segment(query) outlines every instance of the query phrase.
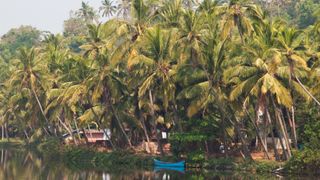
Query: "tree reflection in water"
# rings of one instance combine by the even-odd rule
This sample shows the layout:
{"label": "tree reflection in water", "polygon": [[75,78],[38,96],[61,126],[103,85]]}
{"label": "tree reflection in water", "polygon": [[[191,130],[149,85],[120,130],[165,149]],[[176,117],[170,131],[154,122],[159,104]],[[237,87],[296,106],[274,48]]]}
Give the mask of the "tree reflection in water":
{"label": "tree reflection in water", "polygon": [[97,170],[98,169],[88,170],[79,170],[79,168],[73,168],[68,166],[60,160],[53,159],[49,160],[29,151],[0,149],[0,180],[155,180],[195,179],[212,179],[223,180],[240,179],[238,180],[247,179],[266,179],[270,180],[275,179],[284,179],[271,174],[265,175],[259,175],[251,173],[220,172],[202,171],[186,171],[185,173],[177,171],[159,170],[137,170],[133,168],[129,169]]}

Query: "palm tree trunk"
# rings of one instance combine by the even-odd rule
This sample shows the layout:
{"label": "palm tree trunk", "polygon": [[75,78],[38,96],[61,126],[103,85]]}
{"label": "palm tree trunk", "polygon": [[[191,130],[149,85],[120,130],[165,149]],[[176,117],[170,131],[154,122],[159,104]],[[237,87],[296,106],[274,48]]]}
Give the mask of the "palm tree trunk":
{"label": "palm tree trunk", "polygon": [[260,130],[259,129],[256,123],[250,115],[247,109],[245,109],[247,115],[253,125],[257,136],[258,136],[258,140],[260,141],[263,148],[265,154],[268,159],[270,159],[270,156],[269,158],[267,147],[264,142],[262,137],[261,136]]}
{"label": "palm tree trunk", "polygon": [[149,143],[150,145],[150,140],[146,127],[143,117],[142,118],[140,111],[139,113],[139,118],[142,124],[144,133],[147,141],[146,144],[146,149],[147,153],[148,153],[152,152],[150,150]]}
{"label": "palm tree trunk", "polygon": [[316,103],[316,104],[320,106],[320,103],[311,93],[302,83],[296,75],[295,78],[296,79],[298,83],[303,89]]}
{"label": "palm tree trunk", "polygon": [[[235,115],[230,107],[228,106],[229,111],[231,115],[235,121],[234,123],[230,118],[226,117],[229,122],[233,125],[234,125],[236,132],[238,135],[238,136],[240,139],[242,145],[241,148],[242,146],[242,151],[244,156],[244,160],[245,159],[252,161],[253,159],[252,157],[246,141],[244,136],[243,135],[241,131],[240,124],[237,117]],[[220,106],[219,108],[221,113],[223,113],[225,112]]]}
{"label": "palm tree trunk", "polygon": [[120,129],[122,132],[130,148],[134,148],[133,147],[129,138],[127,135],[121,122],[112,104],[110,104],[111,109],[114,116],[120,128]]}
{"label": "palm tree trunk", "polygon": [[2,125],[1,127],[1,131],[2,137],[1,135],[3,141],[4,139],[4,125]]}
{"label": "palm tree trunk", "polygon": [[5,131],[5,137],[6,135],[8,142],[9,140],[8,129],[7,124],[6,122],[4,126],[5,128],[4,127]]}
{"label": "palm tree trunk", "polygon": [[277,120],[275,123],[275,128],[277,132],[277,133],[279,136],[279,140],[282,150],[283,153],[285,157],[285,160],[288,160],[290,158],[285,146],[284,142],[283,141],[284,138],[282,133],[278,130],[279,128],[277,126]]}
{"label": "palm tree trunk", "polygon": [[[135,98],[135,104],[134,102],[135,110],[135,114],[139,120],[141,122],[145,137],[147,142],[146,143],[145,142],[146,148],[147,153],[151,153],[150,144],[150,140],[147,129],[145,122],[145,120],[141,111],[139,108],[139,102],[138,98]],[[135,92],[135,97],[138,97],[138,88]]]}
{"label": "palm tree trunk", "polygon": [[24,133],[26,137],[28,142],[29,142],[29,138],[30,139],[26,130],[24,128]]}
{"label": "palm tree trunk", "polygon": [[[285,110],[287,111],[288,119],[292,121],[291,122],[290,126],[291,128],[292,138],[294,142],[294,144],[297,150],[297,139],[296,132],[295,121],[295,117],[294,104],[291,108],[292,112],[292,118],[290,119],[290,116],[289,111]],[[295,78],[294,67],[293,60],[289,58],[288,60],[289,66],[289,72],[290,72],[289,77],[289,81],[290,93],[292,97],[293,95],[292,80],[294,76]],[[301,84],[302,86],[302,83]]]}
{"label": "palm tree trunk", "polygon": [[78,143],[74,136],[72,132],[67,126],[61,119],[58,115],[57,117],[59,121],[67,132],[69,133],[72,138],[73,142],[74,140],[75,145],[78,145]]}
{"label": "palm tree trunk", "polygon": [[92,134],[91,129],[89,124],[87,125],[90,135],[91,139],[92,138]]}
{"label": "palm tree trunk", "polygon": [[85,140],[87,146],[89,147],[89,141],[86,133],[84,128],[82,126],[81,130],[83,133]]}
{"label": "palm tree trunk", "polygon": [[49,129],[50,126],[49,121],[46,116],[42,105],[41,104],[41,103],[37,95],[35,90],[33,89],[35,88],[31,88],[32,92],[33,92],[34,96],[35,97],[39,107],[42,114],[45,119],[46,122],[50,132],[50,127]]}
{"label": "palm tree trunk", "polygon": [[[229,113],[230,111],[231,117],[236,121],[234,122],[228,117],[226,117],[229,122],[235,127],[236,132],[238,135],[240,139],[242,146],[242,150],[244,155],[244,159],[248,159],[247,160],[253,161],[253,159],[252,157],[246,141],[241,131],[240,124],[237,117],[236,118],[235,114],[230,106],[227,106],[228,110]],[[225,113],[224,109],[223,109],[219,106],[218,106],[221,113],[223,113],[228,114],[226,113]]]}
{"label": "palm tree trunk", "polygon": [[179,132],[182,133],[183,131],[182,125],[181,122],[178,117],[177,106],[176,101],[175,103],[175,99],[173,103],[174,118],[176,123],[177,123]]}
{"label": "palm tree trunk", "polygon": [[239,121],[235,122],[235,128],[238,135],[240,139],[242,145],[242,149],[245,159],[252,160],[253,160],[250,152],[248,148],[248,147],[247,143],[241,131],[239,122],[237,122]]}
{"label": "palm tree trunk", "polygon": [[164,152],[162,146],[162,144],[159,137],[158,132],[156,125],[157,124],[155,114],[154,105],[152,92],[149,88],[149,97],[151,108],[151,115],[153,120],[154,128],[156,132],[156,136],[158,147],[159,151],[160,149],[161,156],[164,156]]}
{"label": "palm tree trunk", "polygon": [[292,148],[290,141],[290,139],[289,132],[287,126],[285,122],[285,120],[282,110],[279,108],[280,115],[282,124],[283,124],[284,130],[286,133],[285,135],[287,139],[289,147],[290,147],[290,152]]}
{"label": "palm tree trunk", "polygon": [[273,97],[271,97],[271,100],[274,108],[276,120],[278,121],[278,125],[280,126],[280,131],[282,131],[278,134],[282,137],[280,137],[280,141],[283,141],[284,138],[286,149],[287,155],[288,157],[286,158],[290,158],[291,157],[291,153],[290,144],[288,139],[288,135],[286,131],[285,130],[284,124],[281,116],[280,113],[281,110],[278,108],[273,99]]}
{"label": "palm tree trunk", "polygon": [[73,115],[73,120],[77,133],[79,140],[81,141],[80,131],[79,130],[76,119],[77,119],[77,116],[75,112]]}
{"label": "palm tree trunk", "polygon": [[297,139],[296,128],[295,122],[294,111],[294,106],[292,106],[292,116],[290,116],[290,113],[288,109],[286,109],[287,116],[289,121],[290,121],[291,133],[291,137],[293,141],[294,145],[295,148],[298,149]]}
{"label": "palm tree trunk", "polygon": [[[226,120],[224,115],[222,112],[221,117],[222,122],[223,134],[223,143],[225,147],[227,144],[227,139],[226,132],[227,134],[226,129]],[[225,157],[228,157],[228,148],[225,148]]]}
{"label": "palm tree trunk", "polygon": [[104,92],[105,106],[107,110],[110,106],[110,108],[118,124],[120,129],[126,140],[130,148],[132,148],[132,145],[130,140],[127,135],[119,118],[114,108],[110,98],[109,96],[110,96],[109,92],[106,86],[105,88],[104,88]]}
{"label": "palm tree trunk", "polygon": [[274,150],[275,157],[278,162],[280,159],[279,153],[277,148],[274,135],[273,131],[273,127],[272,123],[273,125],[270,114],[267,108],[266,107],[266,112],[268,121],[271,126],[271,131],[272,143]]}

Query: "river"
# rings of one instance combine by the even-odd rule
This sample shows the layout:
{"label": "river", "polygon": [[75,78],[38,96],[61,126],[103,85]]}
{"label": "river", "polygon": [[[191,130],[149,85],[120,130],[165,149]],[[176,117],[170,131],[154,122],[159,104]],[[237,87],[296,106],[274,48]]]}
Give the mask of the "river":
{"label": "river", "polygon": [[220,179],[224,180],[235,179],[266,179],[270,180],[275,179],[293,179],[270,174],[265,175],[261,175],[250,173],[222,172],[189,170],[185,171],[161,170],[152,168],[143,170],[134,168],[128,169],[95,169],[75,168],[81,166],[80,164],[74,167],[69,163],[65,163],[60,160],[47,160],[40,155],[34,152],[16,149],[0,149],[0,180],[144,180],[152,180],[154,179],[159,180],[190,179]]}

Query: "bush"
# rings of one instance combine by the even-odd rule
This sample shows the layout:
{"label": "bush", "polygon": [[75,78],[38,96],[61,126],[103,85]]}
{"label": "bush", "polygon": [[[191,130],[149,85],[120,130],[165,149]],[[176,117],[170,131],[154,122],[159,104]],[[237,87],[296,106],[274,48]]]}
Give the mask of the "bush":
{"label": "bush", "polygon": [[287,162],[284,169],[290,173],[307,174],[320,174],[320,150],[316,150],[306,149],[304,150],[299,152],[295,152],[292,158]]}
{"label": "bush", "polygon": [[[205,161],[206,157],[204,152],[202,151],[194,151],[196,152],[188,153],[187,155],[187,159],[188,163],[197,164],[202,164]],[[203,165],[199,165],[201,166]]]}
{"label": "bush", "polygon": [[280,168],[282,165],[281,163],[273,161],[260,161],[255,164],[257,164],[256,167],[256,172],[262,173],[271,172],[275,170],[276,169]]}
{"label": "bush", "polygon": [[201,151],[203,144],[203,143],[207,138],[207,136],[201,134],[193,133],[178,133],[171,135],[171,136],[169,140],[171,145],[171,150],[174,155],[178,157],[182,154],[190,153],[196,151],[200,150]]}
{"label": "bush", "polygon": [[131,167],[140,167],[138,168],[152,166],[153,164],[153,157],[148,157],[138,156],[127,151],[117,151],[109,153],[100,152],[96,152],[92,150],[83,148],[73,148],[73,147],[66,150],[64,154],[64,158],[65,162],[68,162],[68,166],[73,169],[77,169],[100,168],[108,168],[112,169],[116,167],[119,169],[123,168],[127,169]]}

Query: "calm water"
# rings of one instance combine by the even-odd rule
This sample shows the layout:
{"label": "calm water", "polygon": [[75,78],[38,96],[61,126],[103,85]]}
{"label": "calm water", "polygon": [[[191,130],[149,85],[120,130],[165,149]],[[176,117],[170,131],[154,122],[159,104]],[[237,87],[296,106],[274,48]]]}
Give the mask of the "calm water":
{"label": "calm water", "polygon": [[183,171],[185,172],[152,169],[148,170],[127,169],[101,170],[90,169],[86,170],[80,170],[74,167],[65,165],[66,163],[54,160],[45,160],[38,155],[32,152],[20,150],[4,149],[0,149],[0,180],[141,180],[150,180],[155,179],[159,180],[188,179],[223,179],[227,180],[232,179],[269,179],[267,180],[276,179],[293,179],[291,178],[285,178],[273,175],[257,175],[249,173],[240,174],[229,172],[215,172],[205,171],[200,172],[194,171]]}

